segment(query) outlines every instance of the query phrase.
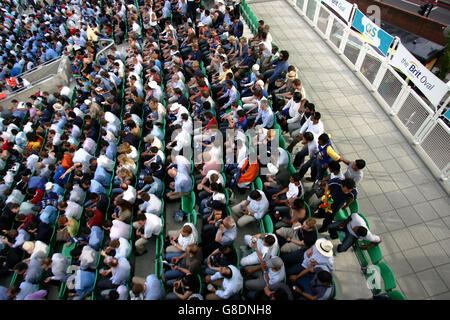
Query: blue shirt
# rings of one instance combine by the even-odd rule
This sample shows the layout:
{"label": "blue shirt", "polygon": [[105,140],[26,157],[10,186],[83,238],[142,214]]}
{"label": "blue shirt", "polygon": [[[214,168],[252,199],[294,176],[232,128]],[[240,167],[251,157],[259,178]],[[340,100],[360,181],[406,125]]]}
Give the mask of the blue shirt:
{"label": "blue shirt", "polygon": [[68,180],[69,176],[69,174],[67,174],[62,180],[61,177],[66,171],[62,166],[58,166],[55,173],[53,179],[54,177],[54,182],[62,185],[66,184]]}
{"label": "blue shirt", "polygon": [[98,181],[101,185],[106,187],[110,185],[111,179],[111,174],[110,174],[101,166],[97,166],[97,168],[94,175],[94,180]]}
{"label": "blue shirt", "polygon": [[45,185],[47,181],[47,180],[38,176],[32,176],[29,181],[28,186],[29,189],[38,189],[45,190]]}
{"label": "blue shirt", "polygon": [[286,73],[289,65],[287,61],[283,61],[277,60],[275,64],[276,64],[274,72],[270,78],[269,79],[270,82],[273,82],[282,77],[281,73],[282,74],[284,72]]}
{"label": "blue shirt", "polygon": [[48,48],[45,52],[45,61],[49,61],[49,60],[57,58],[58,56],[57,52],[51,48]]}
{"label": "blue shirt", "polygon": [[269,108],[265,109],[267,110],[262,110],[261,107],[258,111],[258,114],[255,120],[256,123],[260,118],[262,121],[262,122],[261,126],[267,129],[268,129],[272,128],[274,120],[273,113],[273,111]]}
{"label": "blue shirt", "polygon": [[236,130],[240,130],[239,129],[244,131],[245,132],[248,128],[248,121],[246,117],[244,115],[244,118],[240,121],[236,122],[235,126]]}
{"label": "blue shirt", "polygon": [[3,286],[0,286],[0,300],[9,300],[9,297],[7,295],[7,288]]}
{"label": "blue shirt", "polygon": [[40,220],[45,223],[50,225],[54,225],[56,221],[57,217],[58,209],[53,206],[49,205],[45,207],[39,217]]}
{"label": "blue shirt", "polygon": [[146,285],[145,300],[161,300],[162,294],[162,289],[160,281],[156,276],[155,274],[151,274],[146,278],[145,285]]}
{"label": "blue shirt", "polygon": [[333,204],[337,210],[343,207],[347,201],[347,200],[351,199],[356,200],[358,192],[357,191],[355,187],[350,193],[346,194],[343,192],[342,187],[342,182],[339,178],[329,179],[328,183],[330,194],[333,200]]}
{"label": "blue shirt", "polygon": [[95,180],[91,180],[91,185],[89,191],[92,193],[102,194],[107,194],[106,190],[99,182]]}
{"label": "blue shirt", "polygon": [[115,143],[111,142],[109,142],[109,144],[107,148],[106,149],[105,156],[112,160],[113,160],[115,155],[116,155],[117,151],[117,147]]}
{"label": "blue shirt", "polygon": [[174,180],[175,180],[175,192],[190,192],[192,188],[192,181],[191,177],[179,171],[178,171],[176,176]]}
{"label": "blue shirt", "polygon": [[162,141],[163,139],[164,141],[164,135],[162,131],[158,126],[154,125],[153,129],[150,134],[156,137]]}
{"label": "blue shirt", "polygon": [[77,277],[79,281],[75,281],[75,289],[78,295],[83,297],[93,291],[96,277],[96,273],[79,269],[77,272],[76,278]]}

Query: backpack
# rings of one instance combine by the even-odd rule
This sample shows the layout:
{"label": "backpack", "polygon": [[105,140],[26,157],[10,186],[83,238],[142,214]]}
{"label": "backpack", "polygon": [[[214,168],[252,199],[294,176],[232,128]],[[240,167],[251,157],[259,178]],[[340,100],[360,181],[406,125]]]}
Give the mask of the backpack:
{"label": "backpack", "polygon": [[181,210],[178,210],[173,213],[173,217],[176,222],[180,222],[184,221],[186,217],[186,213],[185,212]]}

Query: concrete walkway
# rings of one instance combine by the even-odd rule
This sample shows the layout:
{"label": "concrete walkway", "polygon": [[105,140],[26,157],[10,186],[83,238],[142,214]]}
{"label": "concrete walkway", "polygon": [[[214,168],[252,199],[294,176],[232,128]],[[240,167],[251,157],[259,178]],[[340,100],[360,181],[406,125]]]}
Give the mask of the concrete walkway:
{"label": "concrete walkway", "polygon": [[[286,1],[271,1],[251,0],[247,2],[256,16],[270,26],[273,41],[282,49],[288,50],[290,63],[297,66],[308,100],[314,103],[321,113],[326,131],[332,134],[333,141],[344,158],[352,160],[360,158],[367,160],[367,167],[364,171],[364,178],[358,190],[359,194],[358,200],[361,211],[368,219],[373,233],[381,236],[383,241],[381,245],[385,262],[389,264],[397,278],[397,288],[409,299],[450,299],[450,201],[447,194],[368,90],[338,56]],[[338,269],[344,265],[352,263],[337,255],[335,264]]]}

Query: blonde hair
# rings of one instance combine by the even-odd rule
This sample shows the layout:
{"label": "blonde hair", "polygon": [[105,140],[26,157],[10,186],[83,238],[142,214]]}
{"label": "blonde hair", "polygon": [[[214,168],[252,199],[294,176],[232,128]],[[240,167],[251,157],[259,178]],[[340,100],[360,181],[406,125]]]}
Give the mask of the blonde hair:
{"label": "blonde hair", "polygon": [[132,152],[132,150],[130,144],[127,142],[122,143],[117,149],[117,152],[120,154],[128,154]]}

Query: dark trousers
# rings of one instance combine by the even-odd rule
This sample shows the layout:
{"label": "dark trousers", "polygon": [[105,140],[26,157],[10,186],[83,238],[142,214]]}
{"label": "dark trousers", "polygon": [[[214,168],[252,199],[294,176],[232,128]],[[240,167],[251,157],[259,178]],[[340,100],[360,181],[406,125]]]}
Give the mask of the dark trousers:
{"label": "dark trousers", "polygon": [[357,238],[350,234],[347,228],[347,226],[341,227],[340,225],[344,222],[340,221],[339,221],[331,223],[328,227],[328,230],[331,238],[334,239],[338,238],[337,231],[342,231],[345,233],[345,237],[343,241],[342,240],[342,244],[337,247],[337,252],[343,252],[349,249],[357,240]]}
{"label": "dark trousers", "polygon": [[302,249],[295,251],[281,255],[281,259],[282,259],[285,265],[286,269],[286,274],[287,276],[294,275],[299,273],[304,269],[301,265],[304,259],[304,254],[306,250]]}

